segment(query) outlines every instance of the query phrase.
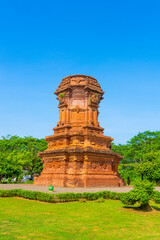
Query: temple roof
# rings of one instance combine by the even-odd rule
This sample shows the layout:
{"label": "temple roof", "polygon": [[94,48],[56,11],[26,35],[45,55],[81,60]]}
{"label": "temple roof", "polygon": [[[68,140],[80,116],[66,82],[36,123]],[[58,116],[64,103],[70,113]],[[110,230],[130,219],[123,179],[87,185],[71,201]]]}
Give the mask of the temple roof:
{"label": "temple roof", "polygon": [[102,90],[100,85],[96,79],[90,76],[84,75],[71,75],[62,79],[62,81],[58,87],[58,88],[55,93],[55,94],[59,94],[59,93],[64,91],[69,88],[75,86],[85,86],[85,88],[88,88],[96,92],[98,92],[102,94],[104,94],[103,90]]}

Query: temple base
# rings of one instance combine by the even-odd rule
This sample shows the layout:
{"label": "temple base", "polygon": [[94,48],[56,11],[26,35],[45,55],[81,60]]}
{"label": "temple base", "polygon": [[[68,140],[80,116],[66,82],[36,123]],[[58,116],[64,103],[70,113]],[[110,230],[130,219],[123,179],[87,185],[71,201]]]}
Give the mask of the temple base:
{"label": "temple base", "polygon": [[104,153],[102,154],[97,152],[71,152],[67,155],[64,151],[58,152],[53,151],[43,152],[41,157],[44,163],[44,167],[42,172],[40,176],[35,178],[34,184],[41,185],[53,185],[57,187],[93,187],[124,186],[125,182],[121,178],[118,172],[118,166],[120,159],[118,159],[117,155],[110,150],[109,149],[109,153]]}
{"label": "temple base", "polygon": [[103,176],[101,175],[93,175],[95,176],[90,175],[84,176],[70,175],[66,176],[62,174],[62,175],[49,174],[47,173],[45,174],[43,174],[39,177],[35,178],[34,183],[34,184],[39,185],[52,185],[56,187],[68,187],[72,188],[77,187],[120,187],[125,186],[125,183],[120,177],[112,175]]}

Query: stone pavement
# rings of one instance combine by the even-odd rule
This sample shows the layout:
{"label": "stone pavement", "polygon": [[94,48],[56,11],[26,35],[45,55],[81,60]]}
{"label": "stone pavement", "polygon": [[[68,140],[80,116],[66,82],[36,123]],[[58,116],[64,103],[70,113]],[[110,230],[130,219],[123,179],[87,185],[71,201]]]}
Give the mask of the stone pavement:
{"label": "stone pavement", "polygon": [[[70,192],[77,193],[90,192],[105,191],[109,190],[107,191],[123,192],[127,192],[131,190],[133,188],[130,186],[126,186],[124,187],[111,187],[99,188],[95,187],[77,188],[59,187],[55,187],[54,192],[55,193],[63,193]],[[39,191],[48,193],[48,186],[43,185],[25,184],[0,184],[0,189],[7,189],[5,190],[12,189],[21,189],[35,191]]]}
{"label": "stone pavement", "polygon": [[[123,192],[127,192],[131,190],[132,190],[132,186],[127,186],[123,187],[111,187],[99,188],[95,187],[79,188],[75,188],[59,187],[55,187],[53,194],[54,193],[65,193],[69,192],[76,193],[91,192],[106,191]],[[47,193],[49,192],[48,190],[48,186],[43,185],[25,184],[0,184],[0,189],[6,189],[4,190],[15,189],[21,189],[35,191],[39,191]],[[155,190],[160,192],[160,187],[155,187]]]}

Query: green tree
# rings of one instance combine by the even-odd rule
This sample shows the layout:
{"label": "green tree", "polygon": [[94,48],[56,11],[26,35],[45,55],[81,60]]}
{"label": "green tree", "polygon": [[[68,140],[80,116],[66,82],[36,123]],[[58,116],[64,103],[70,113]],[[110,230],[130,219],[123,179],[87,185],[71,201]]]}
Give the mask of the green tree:
{"label": "green tree", "polygon": [[143,157],[143,161],[140,163],[136,165],[135,171],[140,175],[141,175],[142,180],[144,179],[148,179],[148,180],[156,183],[160,183],[160,151],[155,152],[152,150],[153,151],[144,154]]}
{"label": "green tree", "polygon": [[37,155],[38,152],[43,151],[47,148],[47,144],[45,140],[43,139],[38,139],[31,137],[27,137],[21,138],[17,136],[13,136],[7,135],[9,136],[3,137],[0,141],[0,180],[3,178],[14,178],[12,177],[20,178],[23,174],[24,176],[24,169],[27,175],[28,174],[32,176],[35,173],[40,173],[42,170],[42,164],[41,160]]}
{"label": "green tree", "polygon": [[153,196],[153,192],[154,188],[153,187],[153,183],[152,183],[148,181],[140,181],[142,182],[137,182],[134,187],[131,191],[127,193],[122,195],[120,199],[121,200],[123,204],[128,205],[133,205],[138,202],[140,204],[140,208],[144,210],[150,211],[151,209],[150,204],[149,206],[149,201],[152,197]]}
{"label": "green tree", "polygon": [[148,179],[153,182],[160,184],[160,173],[159,175],[160,167],[160,162],[159,158],[160,152],[160,131],[152,132],[148,131],[144,131],[146,132],[139,133],[124,145],[118,144],[120,145],[112,145],[112,150],[124,156],[124,158],[121,162],[120,167],[119,165],[119,170],[121,177],[125,179],[126,182],[128,178],[130,178],[131,182],[135,182],[135,180],[140,179]]}

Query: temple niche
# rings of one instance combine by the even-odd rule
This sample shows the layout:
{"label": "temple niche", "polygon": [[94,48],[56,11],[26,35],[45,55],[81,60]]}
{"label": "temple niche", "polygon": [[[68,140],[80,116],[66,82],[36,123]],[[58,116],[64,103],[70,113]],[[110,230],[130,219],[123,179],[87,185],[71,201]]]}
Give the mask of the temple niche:
{"label": "temple niche", "polygon": [[99,125],[98,118],[99,113],[98,109],[104,93],[96,79],[92,77],[84,75],[72,75],[64,78],[55,93],[59,102],[59,120],[56,127],[54,129],[54,135],[45,138],[48,144],[48,148],[43,152],[41,152],[37,155],[43,160],[43,170],[40,176],[35,178],[34,184],[41,184],[65,187],[95,187],[118,186],[122,186],[126,184],[120,177],[118,170],[118,166],[120,161],[123,157],[111,150],[111,144],[113,138],[103,135],[104,129]]}

